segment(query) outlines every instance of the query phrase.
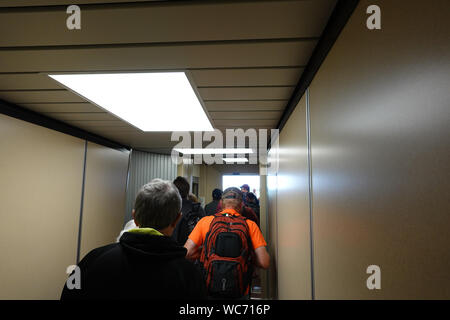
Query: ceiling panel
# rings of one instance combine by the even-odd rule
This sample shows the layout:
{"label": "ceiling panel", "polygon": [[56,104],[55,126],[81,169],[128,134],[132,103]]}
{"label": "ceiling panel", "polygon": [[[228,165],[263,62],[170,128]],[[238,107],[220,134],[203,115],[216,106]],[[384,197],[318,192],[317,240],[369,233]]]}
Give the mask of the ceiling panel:
{"label": "ceiling panel", "polygon": [[58,89],[56,90],[35,90],[27,91],[29,90],[21,91],[0,91],[0,99],[1,99],[15,103],[39,103],[48,102],[52,103],[57,102],[86,102],[81,97],[75,94],[64,89]]}
{"label": "ceiling panel", "polygon": [[15,30],[15,32],[4,32],[0,38],[0,47],[19,46],[81,45],[91,45],[129,43],[151,43],[261,39],[296,38],[316,38],[320,36],[323,26],[331,12],[333,0],[317,0],[313,1],[279,1],[209,2],[189,2],[121,4],[113,4],[97,6],[81,6],[81,29],[74,32],[66,27],[66,6],[46,8],[42,7],[35,10],[25,9],[0,10],[0,30]]}
{"label": "ceiling panel", "polygon": [[196,70],[191,70],[190,72],[195,83],[198,87],[207,86],[259,86],[296,85],[303,69],[294,67],[290,68],[273,68],[267,67],[269,68],[251,68],[229,69]]}
{"label": "ceiling panel", "polygon": [[200,88],[198,89],[204,101],[213,100],[248,100],[261,99],[261,100],[268,99],[266,100],[275,99],[289,99],[290,95],[291,95],[294,88],[293,86],[283,86],[275,87],[232,87],[210,88]]}
{"label": "ceiling panel", "polygon": [[209,114],[213,120],[224,120],[255,119],[256,116],[259,119],[268,119],[277,120],[281,117],[282,111],[265,111],[248,112],[225,111],[221,111],[219,112],[209,112]]}
{"label": "ceiling panel", "polygon": [[168,152],[178,141],[170,141],[171,133],[143,132],[64,88],[48,77],[47,72],[124,72],[187,71],[202,100],[215,128],[222,130],[240,128],[270,129],[276,127],[335,5],[336,0],[218,1],[173,1],[73,0],[69,4],[82,4],[82,30],[69,31],[65,25],[67,0],[15,0],[0,2],[0,98],[120,143],[136,148]]}
{"label": "ceiling panel", "polygon": [[[197,86],[263,86],[296,85],[303,68],[292,67],[288,68],[267,67],[265,68],[247,68],[225,69],[188,69],[191,77]],[[44,73],[0,73],[0,87],[2,90],[45,89],[59,89],[60,87],[57,82]]]}
{"label": "ceiling panel", "polygon": [[288,101],[287,99],[281,99],[279,100],[258,100],[236,101],[206,101],[205,105],[208,110],[212,112],[217,111],[283,111]]}
{"label": "ceiling panel", "polygon": [[19,49],[0,49],[0,71],[5,72],[71,72],[94,71],[119,71],[175,69],[204,68],[231,67],[305,66],[316,44],[316,40],[284,40],[282,41],[265,41],[178,45],[126,45],[66,47],[51,47]]}
{"label": "ceiling panel", "polygon": [[274,126],[277,124],[278,120],[266,119],[242,119],[240,120],[216,120],[214,121],[215,125],[219,127],[222,126],[226,126],[230,124],[234,126],[252,126],[253,128],[257,128],[261,126]]}
{"label": "ceiling panel", "polygon": [[35,90],[40,89],[61,89],[57,82],[49,77],[45,74],[33,73],[11,74],[4,74],[0,73],[0,86],[1,90],[16,90],[31,89]]}

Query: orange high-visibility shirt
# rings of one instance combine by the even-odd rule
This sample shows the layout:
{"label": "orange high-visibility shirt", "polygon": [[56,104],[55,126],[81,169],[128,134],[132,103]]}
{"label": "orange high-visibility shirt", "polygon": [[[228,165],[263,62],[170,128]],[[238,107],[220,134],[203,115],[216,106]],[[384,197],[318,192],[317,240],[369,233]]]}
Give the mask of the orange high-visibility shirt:
{"label": "orange high-visibility shirt", "polygon": [[[190,238],[198,247],[202,246],[210,227],[211,223],[215,216],[206,216],[199,221],[189,236],[189,240]],[[246,221],[249,229],[250,237],[254,250],[262,246],[268,246],[259,228],[255,222],[251,220],[247,219]],[[238,216],[241,214],[232,209],[226,209],[220,212],[222,213],[226,213]]]}

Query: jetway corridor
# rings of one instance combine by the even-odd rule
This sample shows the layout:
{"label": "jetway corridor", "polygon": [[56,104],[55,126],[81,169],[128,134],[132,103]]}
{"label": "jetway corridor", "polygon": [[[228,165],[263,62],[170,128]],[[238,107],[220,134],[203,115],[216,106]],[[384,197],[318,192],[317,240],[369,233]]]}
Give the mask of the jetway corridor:
{"label": "jetway corridor", "polygon": [[[449,0],[361,0],[165,1],[143,0],[16,0],[0,2],[0,300],[58,300],[74,267],[94,249],[118,242],[125,225],[135,220],[141,188],[155,178],[171,182],[182,176],[187,182],[192,204],[199,202],[202,211],[211,202],[217,210],[227,210],[223,201],[233,199],[248,207],[248,193],[255,194],[255,224],[249,233],[265,248],[271,261],[253,274],[253,285],[248,294],[254,300],[450,300],[450,4]],[[213,198],[214,190],[247,185],[249,190],[226,197]],[[151,231],[161,236],[168,235],[156,227]],[[192,252],[186,244],[186,257]]]}

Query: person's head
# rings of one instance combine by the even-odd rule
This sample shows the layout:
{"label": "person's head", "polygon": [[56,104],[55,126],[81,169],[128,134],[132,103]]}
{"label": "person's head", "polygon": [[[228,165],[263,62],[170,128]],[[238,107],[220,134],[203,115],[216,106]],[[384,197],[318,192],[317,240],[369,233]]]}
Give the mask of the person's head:
{"label": "person's head", "polygon": [[196,203],[200,202],[199,201],[196,195],[191,193],[189,193],[188,198],[191,202]]}
{"label": "person's head", "polygon": [[243,196],[242,191],[235,187],[231,187],[226,189],[225,189],[222,195],[221,201],[221,205],[222,209],[233,209],[239,212],[240,212],[243,206]]}
{"label": "person's head", "polygon": [[251,192],[247,192],[249,193],[246,193],[246,199],[248,203],[255,203],[257,202],[257,198],[255,194]]}
{"label": "person's head", "polygon": [[167,235],[171,235],[181,215],[181,198],[179,192],[173,183],[159,179],[155,179],[142,187],[138,193],[135,202],[133,213],[134,220],[137,226],[141,228],[153,228]]}
{"label": "person's head", "polygon": [[173,181],[173,184],[177,187],[182,198],[183,199],[187,199],[189,194],[190,186],[190,185],[186,178],[179,176]]}
{"label": "person's head", "polygon": [[213,200],[219,201],[220,200],[222,196],[222,192],[221,190],[216,188],[212,192],[212,196]]}
{"label": "person's head", "polygon": [[250,190],[250,188],[248,184],[245,184],[240,187],[242,192],[245,193],[249,192]]}

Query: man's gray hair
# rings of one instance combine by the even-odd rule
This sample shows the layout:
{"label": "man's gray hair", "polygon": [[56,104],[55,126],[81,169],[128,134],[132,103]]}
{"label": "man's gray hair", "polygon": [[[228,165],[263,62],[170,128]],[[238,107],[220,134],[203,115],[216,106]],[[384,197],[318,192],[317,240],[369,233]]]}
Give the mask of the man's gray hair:
{"label": "man's gray hair", "polygon": [[178,190],[172,182],[159,179],[155,179],[142,187],[137,196],[135,202],[135,215],[134,217],[137,223],[141,228],[148,227],[160,230],[168,226],[174,222],[181,210],[182,201]]}

